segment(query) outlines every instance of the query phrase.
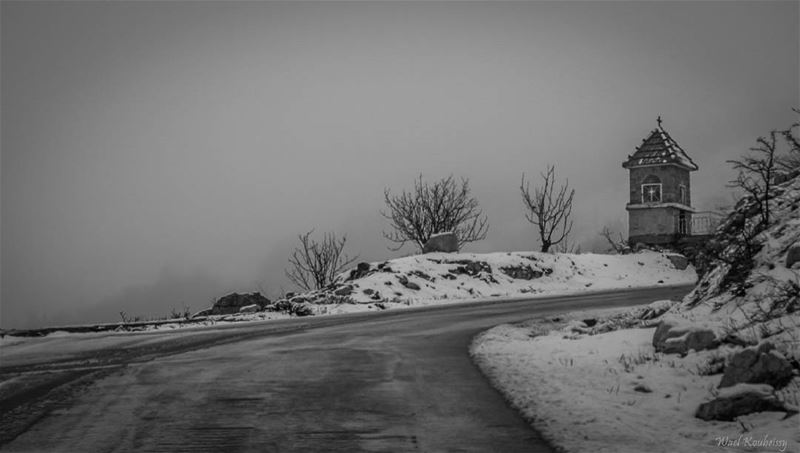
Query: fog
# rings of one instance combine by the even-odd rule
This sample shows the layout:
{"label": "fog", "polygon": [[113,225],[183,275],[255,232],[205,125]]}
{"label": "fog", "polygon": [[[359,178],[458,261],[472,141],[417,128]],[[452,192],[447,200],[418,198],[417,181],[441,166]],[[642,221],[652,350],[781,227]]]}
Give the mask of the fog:
{"label": "fog", "polygon": [[338,2],[2,2],[2,7],[2,181],[0,327],[19,328],[97,320],[116,321],[120,309],[131,315],[160,316],[187,305],[197,311],[228,291],[262,291],[269,297],[292,287],[282,273],[298,234],[312,229],[348,235],[347,251],[368,262],[414,253],[411,247],[392,253],[380,233],[388,226],[380,214],[384,188],[407,189],[420,172],[427,178],[466,177],[490,222],[487,240],[467,246],[466,251],[531,250],[537,247],[534,231],[524,218],[519,190],[520,175],[536,176],[549,164],[576,189],[573,240],[587,250],[603,248],[597,233],[605,224],[626,232],[627,173],[620,165],[663,116],[664,126],[701,168],[693,174],[692,195],[698,209],[731,202],[725,184],[733,175],[725,160],[740,156],[761,135],[796,120],[790,108],[798,105],[798,2],[572,2],[566,3]]}

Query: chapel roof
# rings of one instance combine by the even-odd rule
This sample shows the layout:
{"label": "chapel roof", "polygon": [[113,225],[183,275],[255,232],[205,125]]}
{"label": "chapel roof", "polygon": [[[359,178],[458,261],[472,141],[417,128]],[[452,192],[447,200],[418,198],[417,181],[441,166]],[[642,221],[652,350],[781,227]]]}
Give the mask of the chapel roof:
{"label": "chapel roof", "polygon": [[650,134],[636,150],[633,155],[629,155],[627,161],[621,165],[625,168],[629,168],[650,165],[663,165],[674,164],[685,168],[691,171],[695,171],[699,168],[686,153],[666,131],[662,126],[661,118],[659,116],[658,121],[658,127],[650,132]]}

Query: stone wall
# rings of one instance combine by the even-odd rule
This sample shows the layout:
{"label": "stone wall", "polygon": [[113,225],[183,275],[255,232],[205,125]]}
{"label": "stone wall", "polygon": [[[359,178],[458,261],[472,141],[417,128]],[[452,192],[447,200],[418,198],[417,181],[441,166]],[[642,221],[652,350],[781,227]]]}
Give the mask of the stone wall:
{"label": "stone wall", "polygon": [[[661,207],[659,208],[637,209],[629,210],[629,238],[647,235],[666,235],[671,236],[677,233],[677,221],[680,210],[672,207]],[[687,222],[690,226],[691,220],[691,215],[687,213]],[[687,224],[687,233],[689,232]]]}
{"label": "stone wall", "polygon": [[662,202],[667,203],[681,203],[679,186],[682,184],[686,187],[686,204],[691,207],[691,196],[690,173],[686,170],[673,165],[659,166],[631,168],[629,171],[630,183],[630,204],[642,204],[641,188],[641,184],[648,175],[654,175],[661,180],[662,188]]}

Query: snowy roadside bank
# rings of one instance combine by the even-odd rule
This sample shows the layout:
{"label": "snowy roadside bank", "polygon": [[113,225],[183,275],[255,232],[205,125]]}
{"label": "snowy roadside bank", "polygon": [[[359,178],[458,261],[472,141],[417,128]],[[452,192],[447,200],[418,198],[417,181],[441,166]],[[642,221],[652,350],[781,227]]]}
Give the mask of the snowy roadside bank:
{"label": "snowy roadside bank", "polygon": [[[242,308],[242,312],[219,315],[205,315],[183,320],[108,324],[98,326],[40,329],[29,336],[38,336],[61,332],[89,332],[101,330],[126,332],[181,329],[241,322],[283,319],[299,316],[330,315],[478,301],[496,298],[530,298],[584,293],[593,291],[693,284],[697,278],[695,270],[679,255],[645,251],[628,255],[575,254],[553,254],[534,252],[460,253],[454,254],[436,253],[406,257],[375,263],[361,263],[355,268],[339,275],[330,288],[293,295],[261,307],[254,305]],[[7,331],[4,335],[17,335],[21,332]]]}
{"label": "snowy roadside bank", "polygon": [[[635,324],[644,307],[617,309],[588,312],[576,312],[554,318],[497,326],[477,336],[469,350],[476,363],[515,408],[557,448],[563,451],[654,452],[690,451],[695,452],[744,451],[800,451],[797,415],[785,419],[782,412],[762,412],[739,417],[737,421],[703,421],[695,417],[698,404],[713,397],[720,375],[706,375],[707,367],[725,353],[719,350],[691,352],[684,357],[655,352],[652,341],[655,328],[628,328],[592,335],[581,333],[588,330],[582,320],[593,320],[602,326],[604,318],[629,312],[627,324]],[[784,390],[784,398],[797,398],[798,386],[797,379]]]}

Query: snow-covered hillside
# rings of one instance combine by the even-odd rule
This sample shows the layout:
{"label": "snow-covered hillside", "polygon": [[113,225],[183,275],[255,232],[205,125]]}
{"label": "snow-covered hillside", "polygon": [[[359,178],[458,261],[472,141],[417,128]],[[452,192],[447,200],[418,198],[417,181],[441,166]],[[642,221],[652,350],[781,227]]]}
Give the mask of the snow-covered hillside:
{"label": "snow-covered hillside", "polygon": [[775,187],[770,205],[772,217],[769,227],[750,238],[750,253],[744,253],[743,232],[753,227],[759,213],[752,200],[744,199],[722,225],[707,249],[713,259],[710,271],[682,301],[662,301],[624,313],[572,313],[554,319],[499,326],[477,337],[470,351],[481,368],[507,397],[555,446],[566,451],[664,452],[679,451],[800,451],[800,433],[797,414],[800,391],[800,176]]}
{"label": "snow-covered hillside", "polygon": [[687,284],[695,283],[697,277],[693,267],[680,255],[644,251],[633,255],[555,254],[532,252],[509,252],[478,254],[462,253],[458,254],[436,253],[406,257],[378,263],[361,263],[357,267],[338,276],[333,285],[326,289],[293,296],[287,302],[291,304],[303,303],[312,304],[317,313],[334,313],[448,303],[492,297],[533,296],[567,294],[594,290]]}

